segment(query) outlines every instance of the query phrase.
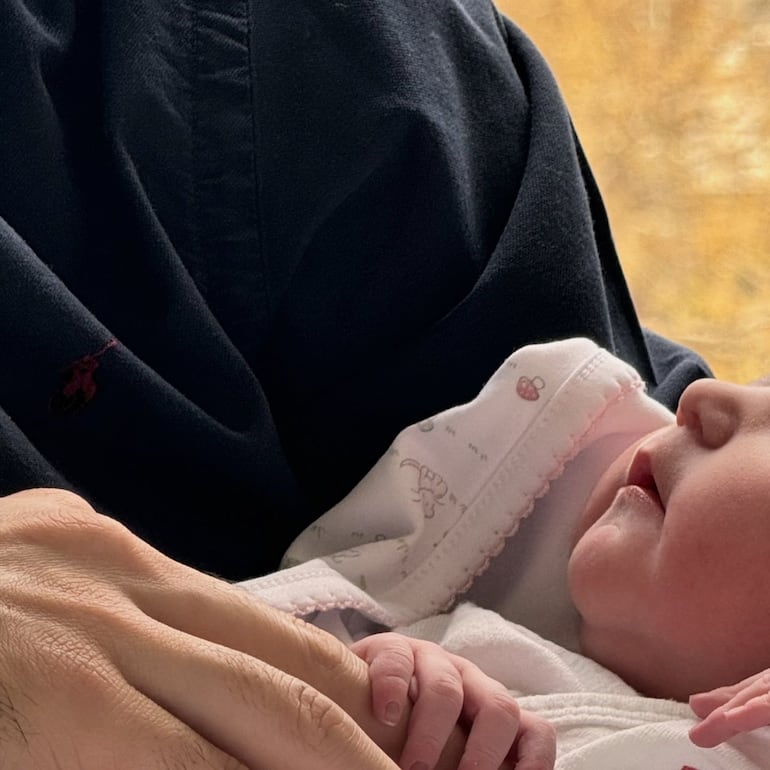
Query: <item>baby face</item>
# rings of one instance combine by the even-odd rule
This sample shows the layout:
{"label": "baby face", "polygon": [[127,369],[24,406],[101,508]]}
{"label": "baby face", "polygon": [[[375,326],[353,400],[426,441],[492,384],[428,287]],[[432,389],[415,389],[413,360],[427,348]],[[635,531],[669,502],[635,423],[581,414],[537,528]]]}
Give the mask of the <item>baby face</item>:
{"label": "baby face", "polygon": [[713,380],[699,380],[689,386],[680,399],[676,423],[649,434],[622,454],[601,477],[581,516],[568,570],[569,590],[582,618],[581,651],[621,675],[631,685],[648,695],[686,699],[689,694],[734,682],[770,667],[770,386],[740,386]]}

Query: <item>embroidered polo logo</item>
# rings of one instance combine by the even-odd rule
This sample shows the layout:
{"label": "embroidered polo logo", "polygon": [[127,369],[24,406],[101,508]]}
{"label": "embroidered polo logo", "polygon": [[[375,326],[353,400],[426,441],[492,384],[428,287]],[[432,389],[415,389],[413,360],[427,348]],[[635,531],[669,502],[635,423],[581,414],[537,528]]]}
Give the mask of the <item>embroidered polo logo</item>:
{"label": "embroidered polo logo", "polygon": [[62,372],[62,382],[59,388],[52,396],[50,400],[50,409],[52,413],[59,415],[68,415],[76,413],[82,409],[93,399],[97,392],[98,386],[94,375],[100,364],[101,357],[111,349],[117,346],[118,342],[114,337],[97,351],[83,356],[70,364]]}

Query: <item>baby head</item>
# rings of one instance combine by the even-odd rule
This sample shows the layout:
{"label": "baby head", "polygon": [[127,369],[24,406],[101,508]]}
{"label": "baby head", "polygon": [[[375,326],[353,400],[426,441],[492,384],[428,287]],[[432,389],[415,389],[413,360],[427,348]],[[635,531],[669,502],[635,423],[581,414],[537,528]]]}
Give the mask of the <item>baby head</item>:
{"label": "baby head", "polygon": [[581,617],[581,649],[647,695],[685,700],[690,694],[735,682],[770,667],[770,387],[760,385],[740,386],[714,380],[699,380],[690,385],[681,396],[676,423],[647,435],[619,456],[602,476],[582,512],[568,568],[569,590]]}

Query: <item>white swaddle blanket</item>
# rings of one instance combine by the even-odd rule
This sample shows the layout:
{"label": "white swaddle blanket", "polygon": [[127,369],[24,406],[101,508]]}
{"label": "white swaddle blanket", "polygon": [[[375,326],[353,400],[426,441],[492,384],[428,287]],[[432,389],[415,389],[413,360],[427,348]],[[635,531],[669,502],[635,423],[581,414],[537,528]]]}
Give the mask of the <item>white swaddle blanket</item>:
{"label": "white swaddle blanket", "polygon": [[286,569],[242,584],[266,601],[320,625],[346,641],[385,627],[437,642],[470,659],[512,691],[523,706],[551,720],[558,732],[558,770],[719,770],[770,769],[770,728],[735,738],[727,745],[708,750],[693,746],[686,734],[694,719],[688,705],[640,696],[614,674],[577,653],[577,616],[566,589],[566,565],[575,521],[589,492],[610,459],[640,436],[673,420],[673,415],[644,394],[644,384],[633,369],[586,339],[576,339],[522,348],[507,359],[472,402],[446,411],[403,431],[380,461],[349,495],[300,535],[285,556]]}

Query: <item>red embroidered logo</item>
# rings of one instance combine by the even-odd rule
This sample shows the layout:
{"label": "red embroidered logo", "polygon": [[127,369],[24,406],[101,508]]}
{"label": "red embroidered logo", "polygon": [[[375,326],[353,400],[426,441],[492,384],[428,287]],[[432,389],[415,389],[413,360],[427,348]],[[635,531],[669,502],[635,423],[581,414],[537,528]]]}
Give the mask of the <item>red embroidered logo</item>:
{"label": "red embroidered logo", "polygon": [[79,411],[93,399],[97,391],[97,384],[94,378],[94,374],[99,365],[99,359],[107,352],[118,344],[117,340],[113,338],[97,351],[79,358],[64,369],[60,388],[52,395],[50,402],[50,409],[55,414],[62,415],[73,414]]}

